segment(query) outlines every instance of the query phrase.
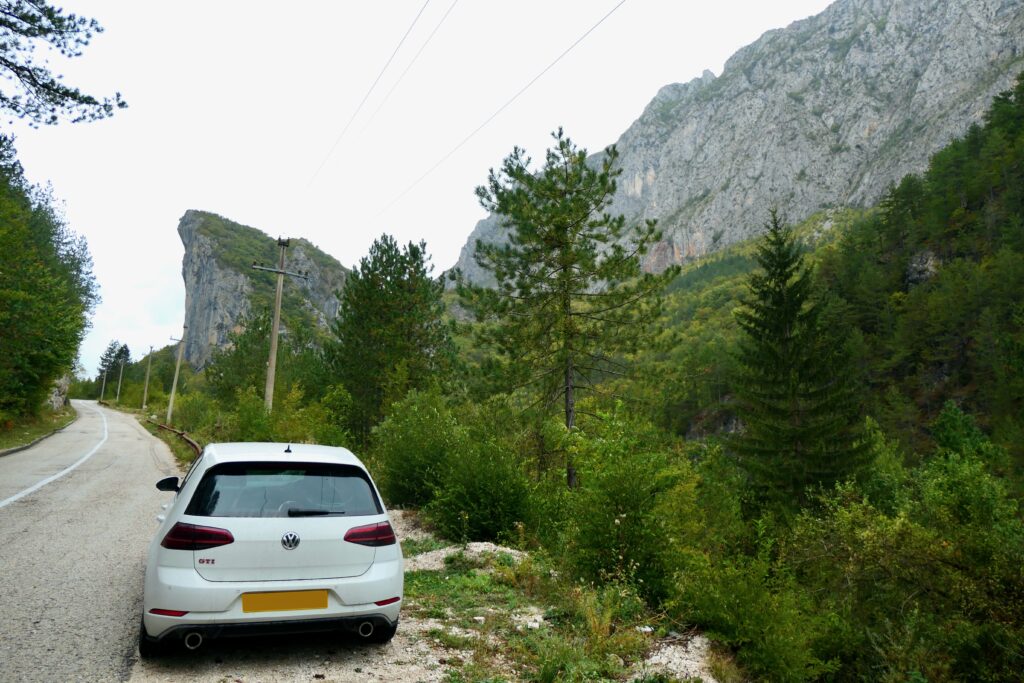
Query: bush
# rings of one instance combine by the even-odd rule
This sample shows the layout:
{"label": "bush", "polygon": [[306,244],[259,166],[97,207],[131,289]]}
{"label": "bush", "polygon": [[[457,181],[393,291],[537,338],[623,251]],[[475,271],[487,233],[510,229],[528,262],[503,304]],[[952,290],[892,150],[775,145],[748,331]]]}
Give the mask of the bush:
{"label": "bush", "polygon": [[448,469],[449,458],[462,437],[459,427],[441,395],[435,391],[421,392],[413,390],[402,400],[392,406],[390,414],[371,434],[371,457],[375,459],[381,491],[389,505],[420,507],[430,502]]}
{"label": "bush", "polygon": [[685,458],[680,455],[645,449],[644,425],[606,415],[605,423],[593,425],[589,434],[575,435],[572,446],[579,466],[581,487],[570,497],[571,515],[570,534],[566,541],[566,555],[575,572],[585,579],[604,582],[611,579],[633,582],[645,597],[659,599],[667,593],[669,578],[699,532],[701,517],[696,504],[697,479]]}
{"label": "bush", "polygon": [[1015,504],[977,456],[940,450],[939,454],[909,474],[897,497],[897,508],[890,514],[875,507],[850,486],[841,487],[824,499],[820,514],[802,514],[784,548],[783,557],[809,592],[817,596],[818,612],[836,615],[828,637],[821,642],[820,652],[841,662],[843,679],[902,680],[915,673],[929,680],[1017,680],[1024,661],[1021,645],[1024,640],[1024,529]]}
{"label": "bush", "polygon": [[427,518],[443,536],[462,541],[494,541],[508,536],[518,524],[528,526],[531,515],[531,487],[515,454],[493,441],[479,443],[465,432],[460,432],[446,462],[447,466],[435,490],[435,498],[423,509]]}
{"label": "bush", "polygon": [[273,423],[271,415],[267,413],[263,397],[257,395],[253,388],[236,391],[234,410],[226,416],[223,435],[216,440],[233,441],[251,441],[262,442],[273,441]]}
{"label": "bush", "polygon": [[710,637],[738,650],[737,659],[752,673],[772,681],[796,681],[811,680],[834,669],[814,654],[814,639],[823,629],[824,619],[814,614],[809,599],[788,574],[771,564],[763,555],[716,560],[707,555],[694,554],[687,565],[679,572],[668,607],[670,615],[706,629]]}

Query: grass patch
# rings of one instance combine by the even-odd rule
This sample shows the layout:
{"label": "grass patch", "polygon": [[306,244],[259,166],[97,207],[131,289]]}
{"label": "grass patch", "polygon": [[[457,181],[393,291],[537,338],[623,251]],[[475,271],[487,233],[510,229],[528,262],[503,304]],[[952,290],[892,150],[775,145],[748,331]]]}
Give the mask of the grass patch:
{"label": "grass patch", "polygon": [[477,642],[477,638],[455,633],[444,629],[436,628],[428,630],[427,635],[436,641],[444,647],[453,650],[469,650],[473,649]]}
{"label": "grass patch", "polygon": [[[444,570],[411,572],[406,575],[406,608],[416,615],[441,621],[445,626],[430,630],[429,636],[447,648],[473,654],[447,672],[449,681],[504,680],[513,669],[517,678],[532,681],[582,681],[622,679],[651,644],[651,636],[638,632],[636,626],[659,621],[632,589],[617,584],[600,587],[568,582],[532,556],[517,563],[491,558],[479,562],[459,552],[448,559]],[[539,628],[529,627],[519,614],[540,610],[545,615]]]}
{"label": "grass patch", "polygon": [[0,430],[0,451],[26,445],[41,437],[45,436],[72,423],[76,417],[74,409],[69,406],[57,411],[45,407],[39,416],[11,422],[2,426]]}
{"label": "grass patch", "polygon": [[511,611],[524,605],[524,595],[512,586],[500,584],[493,574],[481,571],[460,553],[450,557],[457,558],[440,571],[420,571],[407,573],[405,580],[405,595],[413,611],[422,616],[439,619],[447,619],[468,627],[474,625],[473,618],[488,608],[506,611]]}
{"label": "grass patch", "polygon": [[402,548],[403,556],[407,558],[447,547],[452,544],[440,540],[431,536],[422,538],[403,540],[401,544]]}
{"label": "grass patch", "polygon": [[196,456],[195,452],[180,437],[166,430],[159,429],[157,426],[149,422],[143,417],[139,415],[139,421],[142,426],[153,435],[166,443],[180,466],[185,467],[189,465],[195,460]]}

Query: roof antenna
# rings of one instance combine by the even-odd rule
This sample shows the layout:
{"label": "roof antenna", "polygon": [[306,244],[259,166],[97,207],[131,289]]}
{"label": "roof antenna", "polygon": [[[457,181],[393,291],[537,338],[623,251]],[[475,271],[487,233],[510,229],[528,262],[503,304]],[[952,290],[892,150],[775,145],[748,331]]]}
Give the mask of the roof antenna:
{"label": "roof antenna", "polygon": [[290,442],[286,447],[285,451],[283,452],[288,453],[292,453]]}

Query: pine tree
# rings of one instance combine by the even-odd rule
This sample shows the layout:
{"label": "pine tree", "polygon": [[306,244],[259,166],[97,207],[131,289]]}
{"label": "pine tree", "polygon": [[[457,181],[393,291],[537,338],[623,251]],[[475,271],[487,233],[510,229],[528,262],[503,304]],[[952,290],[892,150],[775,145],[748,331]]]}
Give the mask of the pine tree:
{"label": "pine tree", "polygon": [[804,500],[808,486],[829,485],[857,472],[863,465],[865,450],[861,436],[862,422],[851,359],[840,329],[830,328],[824,322],[825,305],[814,299],[812,274],[790,229],[782,224],[777,212],[773,210],[756,257],[761,270],[752,274],[748,282],[749,296],[735,316],[742,333],[738,351],[739,375],[736,382],[737,411],[744,428],[731,442],[763,500],[788,505]]}
{"label": "pine tree", "polygon": [[443,281],[432,277],[425,243],[410,243],[401,249],[392,236],[384,235],[373,243],[368,254],[348,276],[342,293],[339,314],[333,326],[334,340],[326,350],[332,375],[351,394],[352,402],[349,426],[356,437],[365,440],[373,426],[382,419],[389,404],[403,397],[408,390],[428,386],[446,372],[454,363],[454,348],[450,336],[450,325],[444,320]]}
{"label": "pine tree", "polygon": [[98,368],[98,378],[102,377],[103,373],[107,373],[119,364],[122,356],[122,348],[128,348],[116,340],[112,340],[107,347],[101,356]]}
{"label": "pine tree", "polygon": [[[507,245],[476,243],[475,259],[480,266],[492,273],[498,283],[495,289],[459,282],[461,300],[485,325],[477,326],[481,340],[497,349],[511,371],[510,385],[534,386],[545,406],[562,404],[566,429],[574,428],[578,391],[594,388],[601,379],[627,370],[620,357],[635,350],[644,337],[645,325],[661,311],[660,291],[678,271],[672,267],[660,275],[641,272],[640,260],[651,244],[660,238],[653,221],[627,226],[625,218],[607,213],[621,169],[615,168],[617,151],[611,146],[596,167],[587,163],[587,154],[559,130],[553,134],[556,145],[547,151],[544,167],[535,174],[523,149],[517,148],[504,161],[500,171],[490,171],[488,185],[476,189],[483,208],[498,215],[509,232]],[[570,460],[566,465],[568,486],[575,487],[575,468]]]}
{"label": "pine tree", "polygon": [[64,83],[62,76],[51,73],[45,53],[55,51],[67,59],[79,56],[94,36],[103,30],[96,20],[65,13],[42,0],[0,0],[0,69],[9,84],[0,92],[0,110],[27,120],[31,126],[55,124],[62,118],[75,122],[98,120],[111,116],[115,108],[127,107],[119,92],[111,99],[100,100]]}

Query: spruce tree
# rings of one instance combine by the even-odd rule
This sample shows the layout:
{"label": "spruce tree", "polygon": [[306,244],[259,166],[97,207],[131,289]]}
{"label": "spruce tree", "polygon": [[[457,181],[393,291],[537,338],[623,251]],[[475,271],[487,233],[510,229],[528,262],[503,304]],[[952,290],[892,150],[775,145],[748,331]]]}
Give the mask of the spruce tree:
{"label": "spruce tree", "polygon": [[804,501],[808,487],[818,485],[828,486],[857,472],[862,467],[866,452],[861,434],[862,422],[851,357],[841,330],[828,327],[823,320],[824,304],[814,298],[812,274],[790,229],[784,225],[774,209],[755,257],[761,269],[750,276],[748,283],[749,294],[735,316],[742,333],[738,345],[738,375],[736,383],[736,410],[744,426],[731,442],[761,499],[767,502],[788,505]]}
{"label": "spruce tree", "polygon": [[[651,244],[660,238],[653,220],[628,226],[624,217],[607,213],[621,169],[615,167],[618,152],[610,146],[598,164],[588,164],[586,149],[578,149],[560,128],[553,136],[556,145],[547,151],[544,166],[535,174],[523,149],[517,148],[504,161],[500,171],[491,170],[488,184],[476,189],[483,208],[499,216],[508,232],[507,244],[476,243],[475,260],[498,281],[494,289],[461,282],[458,288],[463,302],[485,324],[476,328],[482,341],[497,349],[511,372],[508,386],[531,386],[537,390],[540,402],[547,406],[561,405],[568,430],[575,426],[577,392],[594,388],[601,379],[626,371],[622,356],[634,351],[644,336],[645,325],[661,311],[660,291],[678,271],[673,267],[659,275],[641,272],[641,259]],[[566,465],[568,486],[575,487],[575,468],[570,460]]]}

